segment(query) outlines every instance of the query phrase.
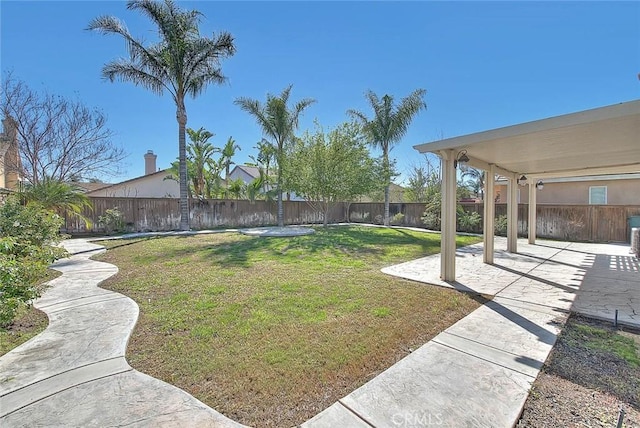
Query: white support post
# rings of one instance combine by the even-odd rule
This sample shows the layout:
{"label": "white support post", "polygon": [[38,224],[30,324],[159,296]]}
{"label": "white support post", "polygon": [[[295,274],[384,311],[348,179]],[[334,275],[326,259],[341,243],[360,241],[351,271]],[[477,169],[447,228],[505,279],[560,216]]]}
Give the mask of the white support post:
{"label": "white support post", "polygon": [[537,194],[537,189],[534,180],[530,179],[529,183],[528,214],[528,244],[535,244],[536,238],[537,212],[537,204],[536,200]]}
{"label": "white support post", "polygon": [[442,168],[442,192],[441,215],[441,279],[444,281],[455,281],[456,221],[456,191],[457,183],[456,170],[454,163],[456,153],[452,149],[440,152]]}
{"label": "white support post", "polygon": [[485,183],[484,208],[484,230],[483,234],[484,238],[484,245],[483,260],[485,263],[492,264],[494,256],[494,239],[495,205],[495,193],[494,189],[495,177],[495,166],[491,164],[486,172]]}
{"label": "white support post", "polygon": [[512,173],[512,176],[508,177],[507,193],[507,251],[511,253],[517,253],[518,218],[517,181],[517,175]]}

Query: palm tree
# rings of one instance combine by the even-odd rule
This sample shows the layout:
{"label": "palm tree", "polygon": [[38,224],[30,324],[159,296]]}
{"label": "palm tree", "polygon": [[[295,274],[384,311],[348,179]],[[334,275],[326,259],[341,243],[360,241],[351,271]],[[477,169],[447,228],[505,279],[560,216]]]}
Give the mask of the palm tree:
{"label": "palm tree", "polygon": [[405,135],[411,122],[419,111],[426,108],[426,103],[422,100],[426,91],[422,89],[417,89],[395,106],[393,96],[385,95],[380,99],[373,91],[368,91],[365,95],[374,112],[374,116],[370,119],[362,112],[349,109],[347,113],[362,123],[364,132],[372,146],[380,148],[382,152],[385,190],[385,204],[384,225],[389,226],[389,192],[391,181],[391,167],[389,159],[389,153],[393,145],[399,142]]}
{"label": "palm tree", "polygon": [[282,197],[282,186],[285,145],[293,141],[295,131],[298,126],[299,117],[303,110],[316,101],[309,98],[299,101],[289,108],[288,103],[292,86],[291,84],[278,96],[267,94],[267,101],[263,104],[257,100],[243,97],[236,99],[235,104],[253,116],[260,127],[264,135],[272,139],[276,150],[275,155],[277,170],[276,188],[278,209],[277,218],[279,227],[284,227],[284,217]]}
{"label": "palm tree", "polygon": [[240,199],[245,192],[245,185],[244,181],[240,178],[232,180],[227,183],[227,190],[230,196],[235,197],[235,199]]}
{"label": "palm tree", "polygon": [[265,180],[265,174],[263,169],[259,169],[259,176],[252,181],[246,184],[245,188],[246,192],[247,199],[253,204],[255,201],[261,194],[264,190]]}
{"label": "palm tree", "polygon": [[484,200],[484,195],[483,195],[485,179],[485,172],[474,168],[467,165],[460,165],[461,175],[461,179],[468,179],[468,184],[469,182],[471,188],[481,200]]}
{"label": "palm tree", "polygon": [[[188,183],[188,189],[190,197],[201,197],[211,198],[211,182],[216,180],[214,176],[219,176],[220,170],[219,163],[212,158],[212,154],[221,151],[210,143],[208,141],[214,134],[202,128],[196,131],[188,127],[186,131],[191,141],[189,143],[186,148],[187,156],[186,156]],[[171,166],[168,171],[170,173],[164,178],[179,182],[179,159],[171,163]]]}
{"label": "palm tree", "polygon": [[51,178],[45,177],[36,184],[27,184],[18,192],[18,196],[24,204],[37,204],[46,210],[54,212],[62,217],[70,216],[78,218],[84,222],[87,227],[91,226],[91,222],[87,217],[82,214],[84,210],[93,210],[93,205],[82,189],[77,184],[64,182]]}
{"label": "palm tree", "polygon": [[236,150],[241,150],[240,146],[236,144],[235,140],[230,136],[226,143],[221,152],[222,153],[222,157],[221,161],[224,166],[225,170],[225,180],[229,180],[230,166],[236,164],[232,160],[233,156],[236,154]]}
{"label": "palm tree", "polygon": [[258,149],[258,153],[257,157],[251,156],[250,157],[257,165],[262,172],[263,170],[265,174],[264,183],[267,184],[270,182],[270,169],[271,163],[276,154],[276,150],[274,146],[267,140],[263,138],[254,148]]}
{"label": "palm tree", "polygon": [[134,0],[127,3],[128,10],[138,10],[157,26],[160,42],[145,46],[142,40],[134,38],[122,22],[115,17],[101,16],[91,21],[88,28],[106,34],[118,34],[127,42],[130,58],[110,61],[103,68],[102,73],[104,77],[112,82],[116,80],[128,81],[148,89],[160,96],[165,90],[171,94],[176,106],[176,117],[178,124],[178,133],[181,230],[189,230],[189,212],[185,130],[187,122],[185,99],[186,95],[196,96],[202,93],[208,84],[213,83],[221,84],[226,81],[220,67],[220,60],[235,54],[234,38],[228,32],[222,32],[209,38],[200,36],[198,26],[202,14],[195,10],[182,10],[171,0],[160,2],[149,0]]}
{"label": "palm tree", "polygon": [[186,130],[192,143],[187,148],[187,157],[191,167],[187,169],[191,172],[191,178],[195,195],[198,197],[207,197],[205,190],[208,175],[211,171],[210,167],[213,161],[212,155],[220,150],[207,141],[215,135],[201,127],[198,131],[188,128]]}

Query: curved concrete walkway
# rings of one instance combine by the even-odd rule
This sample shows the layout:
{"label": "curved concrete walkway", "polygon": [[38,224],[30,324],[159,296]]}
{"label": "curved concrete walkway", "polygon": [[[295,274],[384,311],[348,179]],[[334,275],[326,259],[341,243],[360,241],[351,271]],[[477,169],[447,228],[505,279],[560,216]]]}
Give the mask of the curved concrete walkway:
{"label": "curved concrete walkway", "polygon": [[83,240],[69,240],[62,244],[72,254],[70,258],[60,260],[51,267],[64,274],[50,282],[51,287],[33,305],[48,314],[50,324],[44,332],[0,358],[0,427],[49,426],[99,427],[150,426],[219,427],[238,427],[242,426],[218,413],[182,390],[132,369],[124,358],[127,343],[138,317],[138,306],[134,301],[120,294],[99,288],[98,284],[116,273],[118,268],[110,264],[89,260],[103,248]]}

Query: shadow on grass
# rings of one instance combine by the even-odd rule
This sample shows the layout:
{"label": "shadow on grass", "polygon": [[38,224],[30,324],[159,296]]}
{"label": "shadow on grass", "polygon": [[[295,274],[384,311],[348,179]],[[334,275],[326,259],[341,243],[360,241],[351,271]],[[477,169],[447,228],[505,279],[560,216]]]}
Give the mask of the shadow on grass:
{"label": "shadow on grass", "polygon": [[[110,240],[105,240],[99,241],[101,240],[91,241],[96,244],[104,246],[106,250],[110,250],[122,247],[130,246],[139,243],[161,238],[160,236],[147,236],[149,237],[137,238],[126,239]],[[115,245],[105,244],[109,242],[119,242]],[[97,251],[94,249],[92,250],[87,250],[82,252],[92,252]],[[73,254],[78,254],[77,252]]]}
{"label": "shadow on grass", "polygon": [[220,241],[213,240],[193,241],[187,244],[179,243],[174,247],[166,249],[146,261],[152,262],[172,258],[199,256],[223,267],[246,267],[251,265],[253,261],[267,258],[283,262],[296,262],[308,255],[319,256],[346,256],[357,258],[362,256],[373,257],[382,261],[388,259],[391,248],[409,245],[420,245],[421,255],[435,254],[439,249],[440,240],[438,235],[403,231],[395,229],[378,229],[351,227],[316,228],[316,234],[291,237],[249,237],[237,234]]}

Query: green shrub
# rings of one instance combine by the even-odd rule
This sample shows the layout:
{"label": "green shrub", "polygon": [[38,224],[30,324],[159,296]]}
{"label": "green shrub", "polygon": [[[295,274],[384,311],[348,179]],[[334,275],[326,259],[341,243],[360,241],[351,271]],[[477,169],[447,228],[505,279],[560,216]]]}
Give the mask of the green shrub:
{"label": "green shrub", "polygon": [[482,220],[481,216],[476,212],[470,212],[464,211],[458,214],[458,219],[459,231],[468,232],[476,232]]}
{"label": "green shrub", "polygon": [[109,234],[115,232],[121,232],[124,228],[124,222],[123,215],[117,207],[115,208],[106,210],[103,215],[99,216],[98,222],[104,228],[106,233]]}
{"label": "green shrub", "polygon": [[62,238],[59,234],[59,230],[63,223],[63,219],[55,213],[48,211],[36,204],[21,205],[17,199],[9,197],[0,207],[0,328],[11,324],[16,312],[21,305],[28,304],[34,299],[40,296],[42,289],[37,284],[44,276],[48,267],[53,261],[66,255],[66,250],[55,246]]}
{"label": "green shrub", "polygon": [[506,236],[507,232],[507,216],[505,215],[501,215],[495,219],[495,223],[494,227],[495,231],[496,234],[502,236]]}
{"label": "green shrub", "polygon": [[441,195],[439,191],[435,191],[430,193],[426,196],[427,202],[425,206],[425,210],[421,219],[427,229],[436,230],[441,230]]}
{"label": "green shrub", "polygon": [[396,213],[391,219],[391,224],[396,225],[401,225],[403,222],[405,215],[402,213]]}

